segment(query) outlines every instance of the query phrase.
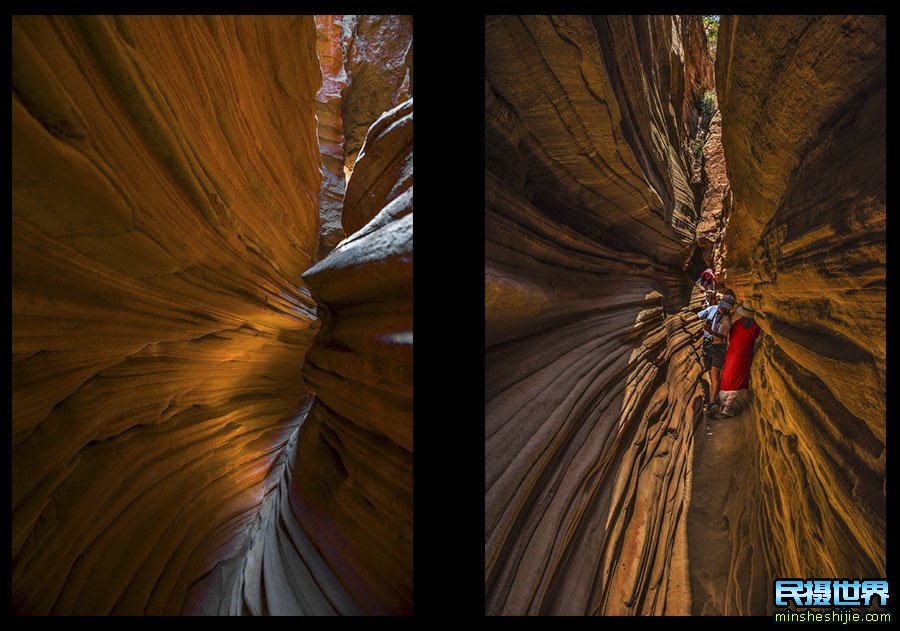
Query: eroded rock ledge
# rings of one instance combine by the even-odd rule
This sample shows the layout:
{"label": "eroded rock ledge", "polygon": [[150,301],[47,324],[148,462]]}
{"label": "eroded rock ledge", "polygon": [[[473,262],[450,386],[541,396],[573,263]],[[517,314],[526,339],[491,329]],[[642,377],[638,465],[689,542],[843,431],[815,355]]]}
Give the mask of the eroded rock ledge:
{"label": "eroded rock ledge", "polygon": [[690,283],[683,270],[694,248],[697,204],[691,189],[687,139],[700,114],[697,107],[711,74],[700,17],[610,17],[491,17],[486,20],[485,126],[486,334],[485,587],[487,613],[598,614],[690,613],[685,530],[693,429],[703,400],[700,378],[698,321],[685,318],[691,302]]}

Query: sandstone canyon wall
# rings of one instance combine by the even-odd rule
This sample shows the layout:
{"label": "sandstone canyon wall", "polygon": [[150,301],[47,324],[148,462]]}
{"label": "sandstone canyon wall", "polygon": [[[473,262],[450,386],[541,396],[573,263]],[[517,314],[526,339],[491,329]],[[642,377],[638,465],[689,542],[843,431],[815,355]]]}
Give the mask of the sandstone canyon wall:
{"label": "sandstone canyon wall", "polygon": [[710,85],[712,71],[699,16],[544,17],[487,17],[485,68],[485,252],[485,594],[488,614],[689,614],[685,528],[693,434],[704,398],[699,359],[699,321],[692,317],[691,284],[683,269],[694,252],[698,202],[691,188],[688,143],[699,118],[699,100]]}
{"label": "sandstone canyon wall", "polygon": [[318,257],[323,259],[345,237],[341,224],[342,205],[345,188],[343,119],[341,114],[342,96],[349,82],[344,65],[342,15],[316,15],[317,49],[323,77],[322,85],[317,94],[317,114],[318,134],[322,158],[322,185],[319,197],[319,209],[320,219]]}
{"label": "sandstone canyon wall", "polygon": [[382,114],[412,97],[412,16],[396,15],[320,15],[316,17],[318,33],[317,47],[322,66],[323,83],[317,95],[319,135],[323,160],[323,184],[320,196],[320,219],[319,258],[323,258],[347,235],[342,228],[343,197],[347,183],[370,127]]}
{"label": "sandstone canyon wall", "polygon": [[[328,613],[407,612],[411,601],[411,368],[411,197],[396,196],[349,242],[309,272],[308,285],[300,280],[318,258],[320,156],[316,125],[316,95],[321,83],[313,17],[34,17],[13,20],[13,421],[12,605],[18,614]],[[300,370],[308,350],[320,368],[314,397]],[[359,397],[358,383],[369,384],[366,399]]]}
{"label": "sandstone canyon wall", "polygon": [[[412,152],[413,99],[383,114],[372,126],[348,185],[344,208],[344,228],[349,237],[303,276],[318,304],[322,327],[303,364],[303,374],[318,396],[299,434],[299,453],[314,456],[298,459],[296,468],[297,514],[314,528],[313,539],[339,566],[354,598],[370,614],[412,613],[412,473],[413,455],[412,412],[412,295],[413,217]],[[348,226],[347,216],[359,218],[359,227]]]}
{"label": "sandstone canyon wall", "polygon": [[700,207],[700,216],[697,228],[697,241],[705,263],[713,269],[720,283],[727,283],[725,231],[731,212],[731,191],[728,180],[722,137],[721,111],[716,111],[710,121],[709,128],[702,149],[702,197]]}
{"label": "sandstone canyon wall", "polygon": [[724,147],[734,204],[725,238],[729,279],[739,296],[752,299],[763,331],[751,377],[755,395],[751,475],[730,508],[736,577],[752,574],[749,588],[736,579],[728,583],[729,613],[762,612],[767,606],[772,577],[885,575],[885,19],[878,16],[722,16],[716,70]]}
{"label": "sandstone canyon wall", "polygon": [[342,114],[345,132],[345,166],[352,172],[358,154],[365,140],[368,128],[383,113],[412,96],[413,19],[412,15],[345,15],[342,20],[343,36],[343,47],[346,69],[350,82],[342,104]]}

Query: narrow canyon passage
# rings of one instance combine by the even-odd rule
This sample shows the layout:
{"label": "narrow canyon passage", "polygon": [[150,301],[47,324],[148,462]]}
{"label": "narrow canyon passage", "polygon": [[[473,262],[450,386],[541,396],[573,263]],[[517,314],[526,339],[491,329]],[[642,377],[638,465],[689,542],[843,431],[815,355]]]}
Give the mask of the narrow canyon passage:
{"label": "narrow canyon passage", "polygon": [[[772,610],[772,581],[781,577],[885,576],[885,128],[884,17],[874,16],[721,16],[713,29],[698,16],[488,16],[485,25],[485,606],[487,614],[688,614],[761,615]],[[760,328],[750,374],[751,403],[732,419],[705,418],[710,388],[701,357],[702,294],[693,284],[706,266],[754,312]]]}
{"label": "narrow canyon passage", "polygon": [[12,24],[12,612],[19,615],[328,614],[412,612],[412,195],[412,21],[404,16],[14,16]]}
{"label": "narrow canyon passage", "polygon": [[741,486],[748,471],[749,452],[745,448],[753,439],[754,424],[752,407],[746,405],[734,417],[719,419],[705,416],[701,426],[695,434],[690,502],[687,524],[687,530],[692,602],[691,613],[695,615],[723,615],[733,607],[727,606],[721,586],[728,583],[732,569],[732,544],[728,536],[732,530],[728,508],[729,500],[740,499]]}

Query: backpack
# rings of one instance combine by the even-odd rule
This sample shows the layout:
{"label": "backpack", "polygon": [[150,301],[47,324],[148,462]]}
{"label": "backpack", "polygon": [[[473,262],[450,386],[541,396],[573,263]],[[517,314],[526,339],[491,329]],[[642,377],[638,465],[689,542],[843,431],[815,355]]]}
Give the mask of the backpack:
{"label": "backpack", "polygon": [[[712,321],[711,328],[714,332],[718,333],[718,326],[722,319],[723,315],[721,311],[717,309],[716,313],[713,317]],[[723,342],[717,342],[713,337],[713,344],[723,344]]]}

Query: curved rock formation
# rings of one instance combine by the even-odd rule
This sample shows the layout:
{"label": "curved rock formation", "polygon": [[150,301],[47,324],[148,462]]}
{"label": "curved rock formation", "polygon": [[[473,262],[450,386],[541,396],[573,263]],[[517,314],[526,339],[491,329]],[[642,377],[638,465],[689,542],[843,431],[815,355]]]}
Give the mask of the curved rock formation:
{"label": "curved rock formation", "polygon": [[[313,17],[19,16],[13,19],[13,437],[12,604],[17,614],[338,613],[409,611],[411,571],[406,556],[410,523],[411,463],[408,421],[410,335],[408,331],[411,215],[382,227],[378,218],[311,272],[309,284],[326,304],[318,306],[323,335],[315,342],[317,304],[300,278],[317,259],[320,165],[315,115],[321,78]],[[317,374],[316,385],[329,408],[315,402],[299,371],[309,347],[323,373],[334,372],[331,382]],[[364,400],[347,380],[374,381]],[[387,413],[396,413],[391,432],[383,428]],[[318,351],[330,339],[339,349]]]}
{"label": "curved rock formation", "polygon": [[347,187],[342,219],[344,231],[349,235],[354,234],[393,201],[412,189],[413,173],[413,128],[412,121],[413,99],[409,99],[381,116],[371,127]]}
{"label": "curved rock formation", "polygon": [[344,217],[360,217],[368,222],[338,245],[332,254],[306,272],[303,277],[320,306],[322,328],[307,356],[302,371],[317,398],[299,434],[298,451],[317,455],[296,460],[293,491],[299,519],[315,526],[313,541],[341,571],[355,600],[371,613],[412,613],[412,272],[413,196],[410,170],[403,194],[383,201],[363,217],[352,203],[355,179],[382,181],[389,170],[396,136],[380,132],[391,124],[408,143],[403,151],[412,156],[412,99],[375,121],[366,140],[367,158],[360,158],[349,182]]}
{"label": "curved rock formation", "polygon": [[725,613],[761,612],[770,606],[767,593],[773,576],[885,576],[885,73],[885,18],[877,16],[724,16],[720,26],[717,71],[725,153],[735,202],[726,236],[730,282],[740,295],[753,298],[764,334],[753,368],[756,427],[753,475],[740,496],[733,499],[735,562],[755,577],[750,589],[733,581],[728,586],[733,609]]}
{"label": "curved rock formation", "polygon": [[487,613],[690,613],[684,517],[692,482],[693,432],[704,398],[691,279],[681,272],[704,255],[726,273],[739,298],[752,300],[762,329],[752,373],[753,407],[741,416],[734,439],[741,445],[733,490],[695,514],[721,529],[716,550],[730,549],[730,558],[701,570],[699,585],[710,592],[709,576],[722,577],[721,599],[699,594],[697,611],[760,615],[770,609],[774,578],[885,576],[885,126],[884,17],[725,16],[720,24],[716,76],[721,119],[717,115],[704,149],[706,180],[697,240],[687,141],[693,137],[696,118],[685,113],[704,73],[691,60],[702,58],[688,17],[489,17],[486,22],[486,323],[485,597]]}
{"label": "curved rock formation", "polygon": [[699,89],[710,89],[691,60],[705,58],[706,40],[680,36],[701,27],[698,17],[487,17],[485,125],[486,335],[485,585],[487,613],[595,614],[690,613],[686,555],[685,514],[693,430],[704,397],[700,379],[698,322],[686,308],[692,306],[690,281],[682,270],[693,252],[696,220],[687,141]]}

